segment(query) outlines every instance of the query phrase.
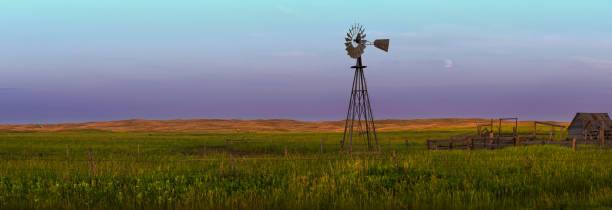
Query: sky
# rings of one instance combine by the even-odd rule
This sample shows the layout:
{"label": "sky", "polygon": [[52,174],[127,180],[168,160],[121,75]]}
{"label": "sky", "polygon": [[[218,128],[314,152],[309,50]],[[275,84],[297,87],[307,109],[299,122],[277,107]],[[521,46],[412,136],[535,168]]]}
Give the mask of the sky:
{"label": "sky", "polygon": [[455,117],[518,117],[523,120],[544,120],[569,121],[576,112],[612,112],[612,1],[569,1],[563,0],[465,1],[315,1],[224,1],[94,0],[90,1],[64,0],[7,0],[0,3],[0,123],[49,123],[98,121],[130,119],[220,118],[225,119],[251,119],[342,120],[346,114],[355,60],[346,55],[343,38],[351,24],[358,22],[365,26],[368,39],[390,38],[389,53],[370,46],[366,48],[363,59],[374,116],[378,119],[401,119]]}

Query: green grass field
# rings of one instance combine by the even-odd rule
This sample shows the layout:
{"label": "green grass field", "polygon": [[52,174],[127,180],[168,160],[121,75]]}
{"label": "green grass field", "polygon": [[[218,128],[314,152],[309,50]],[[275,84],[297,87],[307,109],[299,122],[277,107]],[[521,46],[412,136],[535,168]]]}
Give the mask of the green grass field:
{"label": "green grass field", "polygon": [[[456,151],[425,151],[425,139],[440,139],[464,133],[474,132],[474,128],[456,128],[389,132],[378,133],[383,153],[338,153],[341,133],[285,133],[219,134],[119,133],[95,131],[80,131],[49,133],[0,133],[0,209],[20,209],[24,208],[55,209],[218,209],[226,208],[247,209],[331,209],[416,208],[420,209],[473,208],[575,208],[612,207],[612,152],[596,150],[582,150],[574,152],[569,148],[554,146],[528,146],[498,150]],[[237,139],[245,138],[245,142],[226,143],[226,138]],[[93,172],[90,165],[87,148],[91,148]],[[396,151],[398,168],[395,167],[392,150]],[[320,151],[321,138],[324,140],[324,153]],[[357,145],[355,151],[364,150]]]}

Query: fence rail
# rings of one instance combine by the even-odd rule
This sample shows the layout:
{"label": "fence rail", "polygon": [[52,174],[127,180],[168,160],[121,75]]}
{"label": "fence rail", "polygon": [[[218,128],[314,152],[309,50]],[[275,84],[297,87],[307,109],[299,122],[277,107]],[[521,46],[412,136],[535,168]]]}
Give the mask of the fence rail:
{"label": "fence rail", "polygon": [[560,140],[555,141],[550,139],[540,139],[527,136],[529,137],[477,137],[461,139],[426,140],[426,148],[429,150],[450,150],[457,149],[461,150],[484,149],[501,149],[507,147],[534,145],[555,145],[559,146],[570,147],[575,150],[580,149],[612,149],[612,138],[603,140],[577,140],[576,138],[572,139]]}

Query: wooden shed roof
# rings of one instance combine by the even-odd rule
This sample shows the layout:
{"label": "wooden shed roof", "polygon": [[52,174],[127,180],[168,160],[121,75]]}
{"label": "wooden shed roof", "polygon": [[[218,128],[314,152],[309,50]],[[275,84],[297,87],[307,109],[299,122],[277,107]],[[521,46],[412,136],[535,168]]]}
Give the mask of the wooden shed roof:
{"label": "wooden shed roof", "polygon": [[[599,129],[601,125],[601,122],[604,121],[606,128],[611,129],[612,129],[612,121],[609,116],[608,113],[577,113],[568,128],[569,129],[576,128],[579,126],[580,130],[587,126],[592,126],[592,128]],[[577,121],[579,120],[580,122]]]}

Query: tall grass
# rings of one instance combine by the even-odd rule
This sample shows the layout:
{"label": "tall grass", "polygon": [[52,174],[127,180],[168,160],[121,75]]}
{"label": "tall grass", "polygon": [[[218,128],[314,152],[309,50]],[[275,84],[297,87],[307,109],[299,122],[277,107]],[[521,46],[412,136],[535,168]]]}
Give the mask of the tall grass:
{"label": "tall grass", "polygon": [[[38,133],[0,133],[0,209],[32,208],[103,209],[217,209],[223,208],[262,209],[336,209],[411,208],[426,209],[471,208],[580,208],[612,206],[612,152],[589,150],[574,152],[570,149],[556,146],[529,146],[499,150],[457,151],[424,151],[423,141],[428,138],[445,138],[470,131],[469,129],[384,132],[379,135],[383,150],[381,154],[366,153],[338,154],[340,133],[245,134],[185,134],[86,132]],[[94,171],[90,170],[87,147],[92,148]],[[247,141],[228,143],[225,138],[239,139],[244,136]],[[320,153],[321,137],[325,143],[325,153]],[[397,150],[396,159],[392,157],[390,150]],[[231,169],[230,153],[236,170]],[[69,148],[70,157],[66,157],[66,144]],[[285,146],[288,150],[288,156],[283,155]],[[140,144],[140,157],[136,152]],[[206,144],[207,152],[201,150]]]}

